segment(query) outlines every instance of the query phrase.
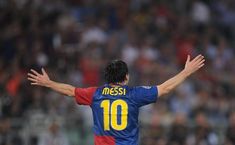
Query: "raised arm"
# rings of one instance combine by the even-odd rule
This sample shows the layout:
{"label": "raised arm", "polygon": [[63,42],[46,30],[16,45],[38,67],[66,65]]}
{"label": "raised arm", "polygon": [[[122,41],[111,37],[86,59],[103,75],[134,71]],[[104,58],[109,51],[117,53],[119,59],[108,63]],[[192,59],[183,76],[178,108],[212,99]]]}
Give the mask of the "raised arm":
{"label": "raised arm", "polygon": [[28,80],[32,81],[31,82],[31,85],[35,85],[47,87],[52,89],[53,90],[65,95],[70,96],[75,96],[75,87],[67,84],[60,83],[50,80],[49,76],[48,75],[44,69],[42,67],[42,74],[41,74],[36,71],[32,69],[29,71],[32,71],[28,73]]}
{"label": "raised arm", "polygon": [[185,66],[185,67],[182,71],[175,76],[163,83],[157,86],[158,90],[158,95],[159,97],[169,93],[170,92],[174,89],[180,84],[189,76],[198,70],[202,67],[204,66],[204,62],[205,62],[204,56],[200,55],[199,55],[196,57],[191,61],[190,62],[190,57],[188,54],[187,60]]}

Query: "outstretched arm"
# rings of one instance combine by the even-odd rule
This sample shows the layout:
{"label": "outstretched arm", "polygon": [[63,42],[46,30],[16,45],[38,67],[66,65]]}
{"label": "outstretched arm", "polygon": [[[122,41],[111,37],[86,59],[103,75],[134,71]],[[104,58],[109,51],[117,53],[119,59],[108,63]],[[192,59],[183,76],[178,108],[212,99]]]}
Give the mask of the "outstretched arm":
{"label": "outstretched arm", "polygon": [[189,76],[198,70],[202,67],[204,66],[204,62],[205,62],[204,56],[200,55],[199,55],[196,57],[191,61],[190,62],[190,57],[188,54],[187,60],[185,66],[185,67],[182,71],[172,78],[161,84],[157,86],[158,90],[158,95],[159,97],[169,93],[170,92],[174,89],[180,84]]}
{"label": "outstretched arm", "polygon": [[50,80],[49,76],[48,75],[44,69],[42,67],[42,74],[41,74],[36,71],[32,69],[29,71],[32,71],[28,73],[28,80],[32,81],[31,82],[31,85],[35,85],[47,87],[52,89],[53,90],[65,95],[70,96],[75,96],[75,87],[67,84],[60,83]]}

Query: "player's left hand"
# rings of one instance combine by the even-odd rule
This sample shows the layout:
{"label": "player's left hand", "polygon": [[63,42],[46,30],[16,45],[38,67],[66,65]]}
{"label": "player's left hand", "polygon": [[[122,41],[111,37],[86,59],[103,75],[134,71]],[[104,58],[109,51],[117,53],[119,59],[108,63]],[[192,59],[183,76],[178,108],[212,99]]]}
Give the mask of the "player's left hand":
{"label": "player's left hand", "polygon": [[32,71],[28,73],[28,78],[27,78],[30,82],[31,80],[31,85],[47,86],[48,86],[51,80],[50,79],[48,75],[44,69],[42,67],[41,72],[42,70],[42,74],[39,73],[33,69],[29,70]]}

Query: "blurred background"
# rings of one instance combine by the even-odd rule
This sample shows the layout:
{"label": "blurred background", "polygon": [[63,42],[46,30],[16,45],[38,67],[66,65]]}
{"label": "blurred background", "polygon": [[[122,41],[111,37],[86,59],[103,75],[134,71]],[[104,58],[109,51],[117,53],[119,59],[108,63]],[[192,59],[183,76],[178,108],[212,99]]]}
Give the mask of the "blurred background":
{"label": "blurred background", "polygon": [[45,88],[37,87],[31,87],[25,76],[31,67],[39,71],[41,67],[45,68],[53,80],[71,84],[79,87],[98,86],[104,84],[103,69],[107,62],[113,59],[122,59],[129,64],[131,80],[130,85],[153,85],[161,83],[181,70],[188,54],[194,56],[200,53],[205,55],[207,63],[205,67],[188,79],[172,93],[155,103],[142,108],[140,115],[140,145],[235,145],[235,93],[234,89],[235,81],[235,59],[234,55],[235,41],[235,0],[230,0],[101,0],[0,0],[0,141],[0,145],[93,145],[92,120],[90,108],[76,105],[74,100],[56,93]]}

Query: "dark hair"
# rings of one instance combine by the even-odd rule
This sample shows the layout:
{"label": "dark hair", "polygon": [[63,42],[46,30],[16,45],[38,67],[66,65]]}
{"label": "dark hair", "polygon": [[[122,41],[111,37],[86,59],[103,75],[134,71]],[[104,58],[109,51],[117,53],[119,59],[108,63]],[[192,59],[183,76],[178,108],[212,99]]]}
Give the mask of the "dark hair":
{"label": "dark hair", "polygon": [[119,83],[125,81],[126,77],[126,76],[128,73],[128,69],[127,65],[124,61],[120,60],[114,60],[112,61],[106,66],[104,74],[106,82],[109,83]]}

